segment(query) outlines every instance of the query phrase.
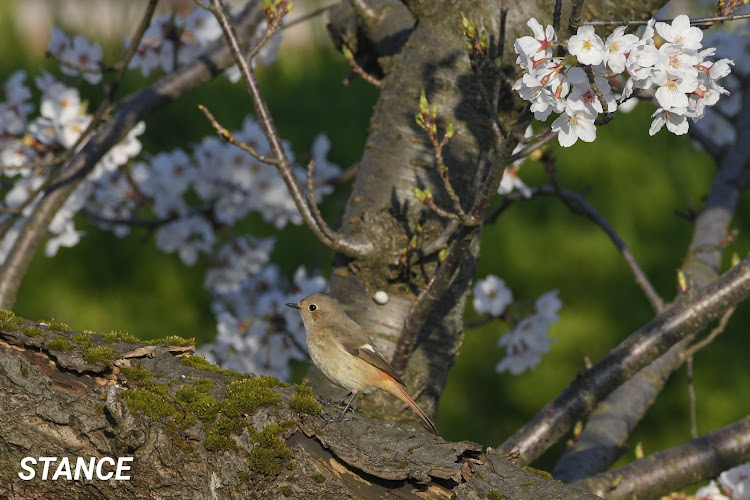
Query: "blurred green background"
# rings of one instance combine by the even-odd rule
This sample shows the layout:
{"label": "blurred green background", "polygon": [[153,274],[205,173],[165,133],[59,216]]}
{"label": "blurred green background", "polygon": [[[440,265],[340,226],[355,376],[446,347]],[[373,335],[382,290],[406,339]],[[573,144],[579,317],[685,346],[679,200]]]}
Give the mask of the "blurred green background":
{"label": "blurred green background", "polygon": [[[507,327],[497,322],[466,331],[465,341],[439,407],[438,426],[447,440],[467,439],[495,447],[530,418],[583,370],[585,356],[594,362],[652,317],[652,311],[620,255],[607,237],[592,223],[574,215],[555,199],[542,198],[514,205],[493,226],[485,229],[477,278],[492,273],[504,278],[518,299],[534,299],[548,290],[559,289],[562,302],[561,321],[550,330],[555,342],[536,370],[517,376],[496,373],[494,367],[506,353],[495,344]],[[56,318],[78,328],[103,332],[119,329],[147,339],[174,334],[209,342],[216,333],[200,264],[185,268],[176,256],[157,252],[147,232],[139,230],[122,240],[79,219],[75,223],[88,233],[79,245],[48,259],[40,252],[22,286],[16,309],[19,314],[36,319]],[[683,258],[692,233],[692,224],[674,213],[700,207],[716,168],[709,156],[694,149],[687,137],[676,137],[664,130],[651,139],[648,135],[650,108],[640,104],[632,114],[620,114],[612,124],[598,129],[598,141],[558,151],[558,174],[562,186],[579,191],[592,188],[588,199],[618,231],[666,301],[675,295],[675,273]],[[326,44],[322,17],[289,30],[277,63],[258,73],[282,137],[292,142],[299,163],[304,163],[315,135],[325,131],[334,145],[328,157],[345,168],[359,161],[377,91],[358,79],[346,88],[340,84],[349,71],[347,63]],[[40,66],[59,76],[55,63],[43,59],[51,24],[101,41],[112,61],[121,51],[121,36],[96,9],[109,2],[78,0],[64,3],[7,1],[0,3],[0,82],[19,68],[37,76]],[[694,359],[699,434],[743,418],[750,410],[750,403],[741,388],[750,386],[750,374],[746,368],[748,307],[740,307],[724,334]],[[213,132],[195,106],[204,103],[227,128],[236,129],[252,106],[241,85],[232,85],[222,78],[151,117],[142,140],[147,151],[153,152],[186,146]],[[676,373],[631,440],[631,448],[641,441],[647,454],[689,439],[689,408],[685,369]],[[289,276],[299,265],[323,267],[325,275],[332,257],[304,227],[290,227],[280,233],[273,258]],[[740,238],[727,249],[744,256],[748,247],[748,200],[745,196],[733,226],[740,230]],[[348,186],[341,186],[322,206],[327,219],[334,220],[348,198]],[[121,25],[141,11],[145,2],[123,2],[129,15],[116,15],[110,22],[125,34],[135,28]],[[520,176],[530,185],[548,182],[540,164],[526,162]],[[273,228],[255,219],[239,228],[257,235],[274,234]],[[147,81],[133,72],[121,95]],[[95,101],[99,93],[83,84],[81,92]],[[548,469],[554,464],[550,453],[537,464]],[[477,319],[469,306],[468,319]],[[97,24],[85,16],[96,16]]]}

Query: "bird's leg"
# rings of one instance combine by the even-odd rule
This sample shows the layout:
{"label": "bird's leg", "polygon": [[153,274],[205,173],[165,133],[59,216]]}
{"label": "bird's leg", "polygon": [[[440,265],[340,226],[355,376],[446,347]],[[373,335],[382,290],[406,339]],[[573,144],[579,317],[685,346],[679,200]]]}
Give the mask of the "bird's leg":
{"label": "bird's leg", "polygon": [[355,390],[351,392],[351,396],[341,415],[339,416],[337,420],[342,420],[346,414],[348,410],[349,410],[352,403],[358,393],[359,392]]}
{"label": "bird's leg", "polygon": [[352,395],[352,392],[349,392],[348,394],[339,400],[335,402],[329,401],[323,398],[316,396],[316,398],[322,405],[327,406],[336,406],[340,405]]}
{"label": "bird's leg", "polygon": [[326,425],[331,422],[336,422],[341,421],[349,410],[354,399],[358,393],[358,391],[353,391],[347,396],[349,399],[341,415],[334,419],[326,419]]}

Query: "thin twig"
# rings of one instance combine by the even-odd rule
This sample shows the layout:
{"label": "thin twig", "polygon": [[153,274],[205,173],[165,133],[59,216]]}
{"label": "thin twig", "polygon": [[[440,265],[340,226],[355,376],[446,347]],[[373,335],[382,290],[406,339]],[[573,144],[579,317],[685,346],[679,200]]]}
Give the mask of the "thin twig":
{"label": "thin twig", "polygon": [[309,20],[325,13],[332,8],[340,4],[336,2],[318,8],[314,10],[299,16],[289,21],[284,23],[281,27],[282,31],[288,29],[296,25]]}
{"label": "thin twig", "polygon": [[568,485],[572,488],[589,492],[610,499],[657,498],[696,483],[702,480],[718,476],[722,472],[750,460],[750,417],[745,417],[737,422],[674,447],[637,460],[627,465]]}
{"label": "thin twig", "polygon": [[[47,229],[54,216],[76,188],[75,180],[83,178],[94,169],[103,156],[143,119],[183,95],[190,90],[208,81],[226,68],[232,62],[227,49],[218,43],[211,46],[200,58],[121,100],[120,109],[100,125],[94,136],[87,142],[66,162],[65,170],[73,173],[67,184],[55,190],[50,189],[26,221],[20,235],[13,244],[0,270],[0,306],[10,309],[14,303],[21,281],[27,272],[33,255],[47,234]],[[260,22],[263,7],[251,2],[240,17],[244,33],[249,33]]]}
{"label": "thin twig", "polygon": [[690,416],[690,429],[691,435],[694,439],[698,437],[697,424],[696,398],[693,380],[693,356],[688,357],[686,362],[688,391],[689,396]]}
{"label": "thin twig", "polygon": [[535,151],[552,141],[558,136],[558,132],[554,132],[548,131],[549,132],[539,140],[531,144],[523,149],[517,153],[513,154],[509,159],[509,164],[525,158]]}
{"label": "thin twig", "polygon": [[[711,25],[717,22],[732,21],[750,18],[750,14],[743,14],[739,15],[722,16],[698,18],[689,20],[691,25]],[[594,20],[592,21],[585,21],[583,24],[595,26],[620,26],[622,25],[639,26],[648,24],[649,20]],[[659,19],[655,21],[669,23],[673,22],[673,19]]]}
{"label": "thin twig", "polygon": [[582,15],[584,0],[572,0],[572,9],[569,17],[568,24],[566,40],[571,36],[573,36],[582,22]]}
{"label": "thin twig", "polygon": [[[98,127],[101,123],[104,116],[109,110],[114,100],[116,92],[119,87],[143,37],[150,24],[159,0],[150,0],[133,37],[130,45],[121,61],[117,63],[118,70],[115,77],[109,86],[105,84],[105,97],[98,106],[88,126],[79,137],[73,146],[69,147],[69,155],[61,161],[67,162],[73,155]],[[61,179],[57,179],[50,176],[49,184],[43,187],[46,195],[66,185],[82,179],[89,173],[91,169],[80,169]]]}
{"label": "thin twig", "polygon": [[501,5],[500,26],[498,38],[498,52],[497,56],[502,57],[504,53],[506,30],[507,20],[507,16],[509,9],[507,0],[501,0]]}
{"label": "thin twig", "polygon": [[309,200],[313,213],[313,215],[317,223],[327,237],[333,240],[337,239],[335,233],[332,231],[323,218],[318,206],[314,188],[313,177],[315,163],[313,159],[308,163],[307,174],[307,187]]}
{"label": "thin twig", "polygon": [[226,13],[221,0],[212,0],[212,11],[222,29],[227,44],[237,64],[253,103],[257,118],[265,134],[272,152],[279,162],[276,166],[290,193],[303,219],[308,227],[316,236],[322,242],[331,248],[350,257],[359,257],[369,254],[373,248],[372,243],[368,242],[355,243],[344,239],[339,235],[334,239],[329,238],[317,224],[307,201],[298,183],[266,102],[253,71],[242,53],[235,30]]}
{"label": "thin twig", "polygon": [[[353,72],[359,76],[365,81],[378,88],[383,89],[383,82],[375,77],[369,74],[365,69],[360,66],[351,52],[347,50],[347,60],[352,69]],[[348,85],[348,80],[347,78],[345,85]]]}
{"label": "thin twig", "polygon": [[556,33],[560,31],[561,23],[562,14],[561,16],[562,6],[562,0],[555,0],[555,7],[553,13],[553,28]]}
{"label": "thin twig", "polygon": [[586,217],[602,229],[618,249],[631,270],[638,285],[646,296],[655,312],[660,313],[664,308],[664,301],[658,294],[643,270],[640,266],[627,245],[608,222],[584,197],[577,193],[563,188],[552,186],[538,186],[531,188],[531,198],[526,198],[520,195],[505,196],[502,203],[492,213],[488,214],[485,223],[493,223],[501,213],[507,209],[513,202],[532,199],[536,196],[553,196],[558,198],[574,213]]}
{"label": "thin twig", "polygon": [[254,148],[245,142],[237,139],[229,130],[220,125],[211,112],[203,105],[198,105],[199,110],[205,115],[220,137],[224,140],[230,143],[249,154],[258,160],[264,163],[275,166],[279,165],[280,160],[262,155],[255,150]]}
{"label": "thin twig", "polygon": [[702,340],[694,344],[685,352],[684,356],[689,357],[693,357],[696,353],[704,348],[716,339],[720,334],[724,332],[729,320],[735,311],[735,306],[727,310],[721,318],[719,324]]}

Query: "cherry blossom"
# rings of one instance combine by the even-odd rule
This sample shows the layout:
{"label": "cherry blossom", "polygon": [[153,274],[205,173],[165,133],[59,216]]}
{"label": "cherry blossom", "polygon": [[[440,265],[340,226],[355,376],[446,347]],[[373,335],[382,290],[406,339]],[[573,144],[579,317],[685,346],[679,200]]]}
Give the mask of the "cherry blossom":
{"label": "cherry blossom", "polygon": [[505,284],[504,280],[495,275],[489,275],[483,280],[478,280],[473,287],[473,295],[474,293],[473,305],[476,312],[481,314],[487,313],[495,317],[500,317],[506,308],[513,300],[513,296],[512,292]]}
{"label": "cherry blossom", "polygon": [[570,54],[575,56],[580,64],[591,65],[595,65],[600,64],[603,60],[605,55],[604,50],[604,43],[601,39],[595,32],[593,26],[585,25],[578,28],[576,35],[571,36],[568,42],[568,50]]}
{"label": "cherry blossom", "polygon": [[563,114],[552,123],[552,132],[558,132],[558,139],[561,146],[568,147],[576,143],[579,138],[585,142],[593,142],[596,137],[596,129],[594,123],[596,115],[584,107],[583,109],[572,109],[569,105]]}

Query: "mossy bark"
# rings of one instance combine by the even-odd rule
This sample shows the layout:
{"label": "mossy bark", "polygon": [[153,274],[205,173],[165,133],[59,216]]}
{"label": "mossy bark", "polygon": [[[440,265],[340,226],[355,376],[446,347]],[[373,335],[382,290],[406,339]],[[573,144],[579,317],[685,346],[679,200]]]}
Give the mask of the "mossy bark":
{"label": "mossy bark", "polygon": [[[116,499],[127,498],[380,498],[392,492],[402,498],[446,497],[483,498],[492,490],[511,498],[596,498],[516,467],[499,455],[482,453],[481,446],[470,442],[449,443],[417,426],[374,419],[358,413],[340,422],[327,424],[325,419],[338,415],[339,408],[321,408],[308,387],[284,385],[271,377],[256,377],[218,369],[188,356],[193,348],[183,342],[148,344],[124,342],[101,335],[50,329],[49,325],[27,322],[6,314],[0,328],[0,499],[59,498]],[[50,479],[64,456],[74,464],[77,458],[132,457],[129,481]],[[47,481],[41,478],[42,466],[35,466],[36,477],[25,482],[19,475],[24,457],[58,457],[50,466]],[[108,360],[85,361],[83,352],[89,348],[106,348],[115,352]],[[70,350],[50,349],[60,337],[67,340]]]}

